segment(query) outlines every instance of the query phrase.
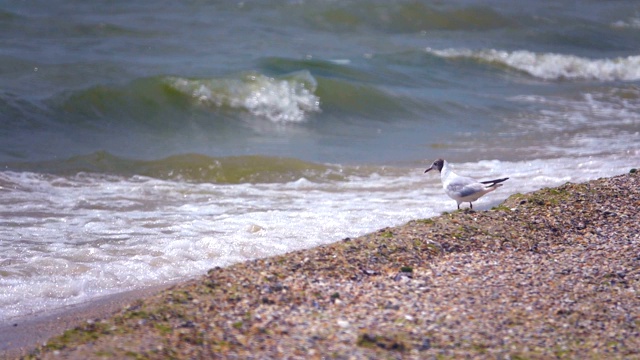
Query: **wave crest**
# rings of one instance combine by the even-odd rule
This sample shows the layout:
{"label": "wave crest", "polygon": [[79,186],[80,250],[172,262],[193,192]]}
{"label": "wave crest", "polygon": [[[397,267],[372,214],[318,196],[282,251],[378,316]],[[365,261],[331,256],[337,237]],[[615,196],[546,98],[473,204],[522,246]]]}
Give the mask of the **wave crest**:
{"label": "wave crest", "polygon": [[617,21],[611,24],[612,27],[620,29],[628,28],[633,29],[640,29],[640,18],[631,18],[626,21],[622,20]]}
{"label": "wave crest", "polygon": [[301,71],[278,78],[270,77],[256,73],[246,74],[240,78],[218,79],[186,79],[177,77],[167,78],[169,85],[179,91],[186,94],[199,104],[207,106],[222,107],[227,107],[235,109],[243,109],[256,116],[266,118],[274,122],[299,122],[304,121],[309,113],[320,112],[320,99],[314,94],[318,83],[308,71]]}
{"label": "wave crest", "polygon": [[640,56],[619,57],[612,59],[589,59],[576,56],[551,53],[536,53],[524,50],[520,50],[511,52],[492,49],[486,50],[453,49],[435,50],[428,48],[427,52],[440,57],[449,58],[468,58],[478,61],[501,65],[525,72],[532,76],[546,80],[557,80],[566,79],[612,81],[618,80],[627,81],[640,80]]}
{"label": "wave crest", "polygon": [[[66,176],[74,176],[80,174],[101,174],[101,176],[121,176],[128,177],[141,176],[159,179],[197,183],[236,184],[243,183],[287,183],[304,178],[310,181],[318,182],[343,180],[354,172],[336,165],[324,165],[291,158],[252,155],[246,156],[215,157],[192,153],[175,155],[155,160],[139,160],[117,156],[105,151],[99,151],[91,154],[76,156],[69,158],[35,162],[15,162],[2,164],[4,171],[25,172],[34,172]],[[0,191],[2,188],[2,179],[0,179]]]}

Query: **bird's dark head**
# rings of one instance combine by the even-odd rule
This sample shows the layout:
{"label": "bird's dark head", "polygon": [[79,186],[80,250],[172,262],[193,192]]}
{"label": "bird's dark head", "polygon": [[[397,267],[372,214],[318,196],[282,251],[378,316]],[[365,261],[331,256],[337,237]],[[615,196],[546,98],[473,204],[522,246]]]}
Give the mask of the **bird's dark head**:
{"label": "bird's dark head", "polygon": [[436,170],[439,172],[441,172],[444,165],[444,160],[442,159],[437,159],[432,163],[431,167],[427,168],[425,171],[425,173],[430,171],[432,170]]}

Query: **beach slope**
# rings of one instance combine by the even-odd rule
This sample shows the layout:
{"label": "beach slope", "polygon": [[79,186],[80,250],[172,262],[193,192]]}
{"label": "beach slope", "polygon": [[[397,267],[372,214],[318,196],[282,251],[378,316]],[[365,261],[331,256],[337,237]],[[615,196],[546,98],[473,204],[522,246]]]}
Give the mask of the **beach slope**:
{"label": "beach slope", "polygon": [[187,358],[292,358],[307,359],[334,358],[455,358],[472,357],[551,358],[640,358],[640,175],[633,173],[581,184],[569,184],[522,195],[516,194],[491,211],[458,211],[385,229],[354,239],[344,239],[334,244],[210,270],[205,277],[174,286],[149,297],[131,302],[115,315],[106,319],[92,318],[32,351],[30,357],[43,359],[138,358],[144,359]]}

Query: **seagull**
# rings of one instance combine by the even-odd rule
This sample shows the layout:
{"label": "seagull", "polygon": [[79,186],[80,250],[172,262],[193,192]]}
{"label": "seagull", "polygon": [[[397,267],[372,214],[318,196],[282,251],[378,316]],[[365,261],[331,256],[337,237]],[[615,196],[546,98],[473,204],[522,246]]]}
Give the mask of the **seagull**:
{"label": "seagull", "polygon": [[480,181],[467,177],[460,176],[454,173],[449,166],[448,162],[442,159],[436,159],[430,167],[425,170],[426,173],[432,170],[438,170],[441,175],[441,180],[445,191],[448,196],[456,201],[458,209],[460,209],[460,204],[468,201],[472,210],[472,202],[503,185],[499,184],[510,178],[504,178],[486,181]]}

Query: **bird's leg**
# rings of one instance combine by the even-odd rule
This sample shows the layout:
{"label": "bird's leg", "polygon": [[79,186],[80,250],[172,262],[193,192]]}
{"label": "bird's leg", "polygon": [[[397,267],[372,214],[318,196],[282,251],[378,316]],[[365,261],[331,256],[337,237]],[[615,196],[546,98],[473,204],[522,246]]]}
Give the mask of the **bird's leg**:
{"label": "bird's leg", "polygon": [[472,203],[470,201],[470,209],[473,209]]}

